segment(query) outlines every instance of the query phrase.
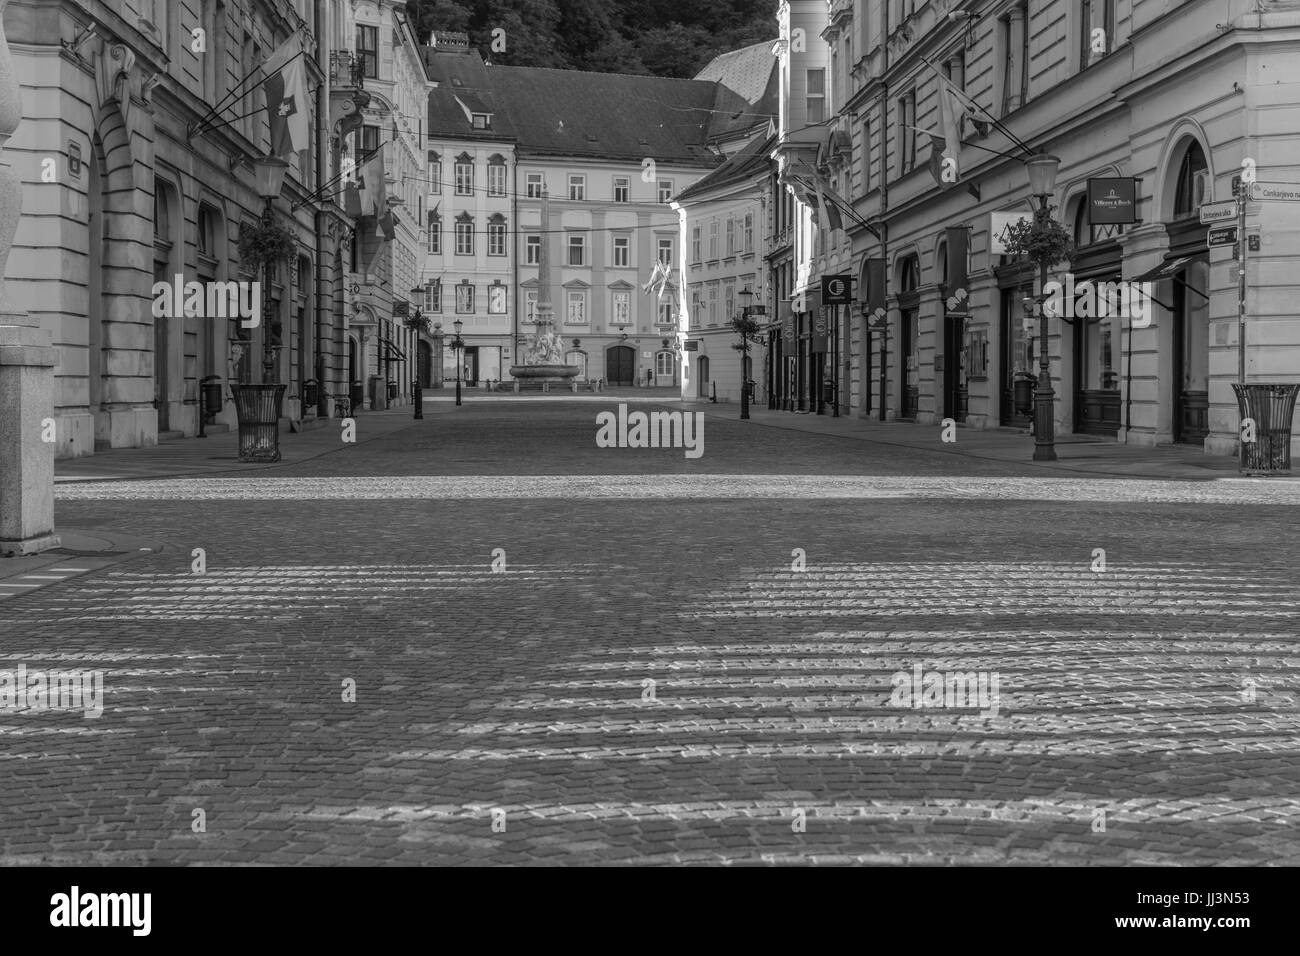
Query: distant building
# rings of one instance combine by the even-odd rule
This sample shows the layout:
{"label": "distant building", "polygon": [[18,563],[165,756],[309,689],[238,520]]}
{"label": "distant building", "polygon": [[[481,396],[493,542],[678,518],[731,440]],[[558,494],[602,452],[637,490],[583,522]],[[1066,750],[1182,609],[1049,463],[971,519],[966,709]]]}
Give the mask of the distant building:
{"label": "distant building", "polygon": [[[681,225],[669,201],[723,160],[723,148],[738,149],[751,122],[749,101],[716,80],[691,80],[486,65],[475,50],[442,43],[424,50],[429,77],[438,85],[430,96],[427,150],[437,156],[442,192],[429,194],[429,209],[438,208],[442,237],[425,259],[424,284],[441,288],[444,329],[457,317],[464,323],[466,379],[475,384],[498,379],[506,381],[529,333],[537,295],[537,258],[542,241],[548,243],[554,285],[551,294],[558,331],[564,336],[566,361],[581,366],[583,379],[605,379],[608,384],[675,386],[681,382]],[[668,281],[646,289],[658,261],[669,271]],[[549,192],[551,221],[542,223],[542,190]]]}

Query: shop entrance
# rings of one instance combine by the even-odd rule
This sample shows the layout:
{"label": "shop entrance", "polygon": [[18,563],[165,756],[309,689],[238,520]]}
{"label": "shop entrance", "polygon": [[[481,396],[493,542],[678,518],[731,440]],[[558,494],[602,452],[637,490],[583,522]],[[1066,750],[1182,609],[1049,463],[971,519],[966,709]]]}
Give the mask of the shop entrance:
{"label": "shop entrance", "polygon": [[1208,430],[1208,301],[1207,297],[1209,269],[1207,260],[1193,259],[1176,275],[1173,284],[1173,352],[1177,368],[1174,402],[1174,441],[1181,443],[1203,445]]}

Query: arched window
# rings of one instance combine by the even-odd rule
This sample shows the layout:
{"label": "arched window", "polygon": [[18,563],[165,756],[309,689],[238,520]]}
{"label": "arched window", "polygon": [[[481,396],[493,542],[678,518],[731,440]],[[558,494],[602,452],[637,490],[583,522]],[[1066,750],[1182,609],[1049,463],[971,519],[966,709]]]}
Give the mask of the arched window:
{"label": "arched window", "polygon": [[936,252],[936,269],[939,277],[938,281],[941,283],[946,283],[948,279],[947,244],[945,239],[938,244]]}
{"label": "arched window", "polygon": [[902,260],[898,267],[899,287],[899,292],[909,292],[916,291],[919,287],[919,266],[915,255],[911,255]]}
{"label": "arched window", "polygon": [[1200,205],[1204,202],[1208,188],[1208,167],[1204,153],[1198,142],[1192,141],[1184,154],[1178,173],[1174,206],[1174,218],[1182,218],[1198,214]]}

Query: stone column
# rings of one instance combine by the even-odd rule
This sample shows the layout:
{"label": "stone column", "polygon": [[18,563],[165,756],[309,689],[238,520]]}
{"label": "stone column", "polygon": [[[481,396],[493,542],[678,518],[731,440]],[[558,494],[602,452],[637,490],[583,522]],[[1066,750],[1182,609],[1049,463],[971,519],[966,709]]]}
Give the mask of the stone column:
{"label": "stone column", "polygon": [[[56,444],[48,430],[53,428],[53,369],[57,360],[49,330],[41,329],[34,320],[11,309],[3,284],[4,270],[17,226],[22,200],[18,180],[7,164],[0,160],[0,555],[31,554],[59,546],[60,540],[54,533],[53,496],[53,467]],[[20,91],[13,75],[12,62],[3,26],[3,13],[8,0],[0,0],[0,152],[22,118]]]}

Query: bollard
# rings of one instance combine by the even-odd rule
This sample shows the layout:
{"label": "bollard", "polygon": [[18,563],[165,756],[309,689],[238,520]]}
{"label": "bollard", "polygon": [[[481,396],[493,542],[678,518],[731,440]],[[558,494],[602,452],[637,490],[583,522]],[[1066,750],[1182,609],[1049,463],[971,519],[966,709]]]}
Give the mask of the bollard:
{"label": "bollard", "polygon": [[422,395],[422,387],[418,378],[412,380],[411,390],[414,409],[413,419],[419,420],[423,420]]}

